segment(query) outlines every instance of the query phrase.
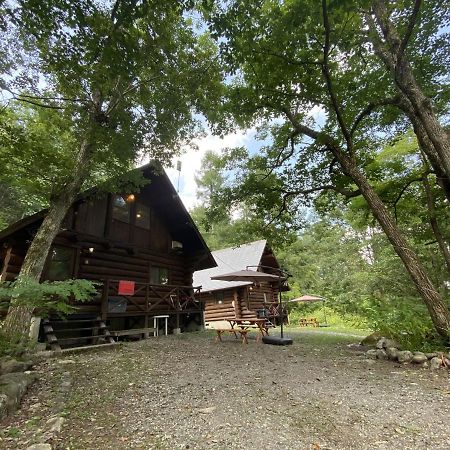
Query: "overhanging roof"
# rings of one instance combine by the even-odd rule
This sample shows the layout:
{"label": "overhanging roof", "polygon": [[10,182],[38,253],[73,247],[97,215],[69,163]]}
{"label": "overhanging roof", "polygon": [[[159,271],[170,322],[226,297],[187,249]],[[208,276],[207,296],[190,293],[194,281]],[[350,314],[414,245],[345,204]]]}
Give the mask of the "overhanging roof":
{"label": "overhanging roof", "polygon": [[[152,162],[144,166],[136,169],[143,172],[145,178],[152,181],[141,188],[141,194],[151,197],[151,203],[159,217],[164,221],[173,239],[179,241],[183,242],[187,254],[195,257],[198,261],[197,268],[205,269],[216,265],[215,261],[208,247],[164,170],[156,162]],[[27,228],[38,227],[46,214],[47,209],[39,212],[14,223],[0,232],[0,242],[5,240],[16,233]],[[77,201],[82,201],[86,196],[93,197],[99,189],[95,187],[79,195]]]}
{"label": "overhanging roof", "polygon": [[[211,277],[220,275],[235,271],[246,269],[247,266],[258,266],[264,253],[265,248],[267,243],[266,240],[260,240],[251,243],[243,244],[239,246],[215,251],[211,252],[218,267],[213,267],[208,269],[196,271],[193,276],[193,285],[198,286],[202,286],[202,291],[208,291],[208,292],[227,289],[254,284],[252,282],[238,281],[227,281],[211,280]],[[249,270],[256,270],[256,267],[250,267]]]}

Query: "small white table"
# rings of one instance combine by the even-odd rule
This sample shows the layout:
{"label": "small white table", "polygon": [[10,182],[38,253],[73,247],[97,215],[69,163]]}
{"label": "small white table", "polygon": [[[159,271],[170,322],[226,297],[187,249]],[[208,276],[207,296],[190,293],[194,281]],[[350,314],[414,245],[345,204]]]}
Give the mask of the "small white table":
{"label": "small white table", "polygon": [[157,316],[153,316],[153,323],[154,331],[153,333],[154,337],[159,336],[158,319],[164,319],[165,321],[165,335],[169,334],[168,333],[168,321],[169,315],[159,315]]}

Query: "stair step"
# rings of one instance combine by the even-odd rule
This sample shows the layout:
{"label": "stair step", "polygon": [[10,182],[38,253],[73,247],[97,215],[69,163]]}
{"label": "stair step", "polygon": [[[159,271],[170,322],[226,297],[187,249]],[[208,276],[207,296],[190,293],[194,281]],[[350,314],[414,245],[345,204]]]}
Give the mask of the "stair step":
{"label": "stair step", "polygon": [[93,326],[95,327],[91,327],[71,328],[64,328],[58,329],[53,328],[53,332],[56,333],[70,332],[81,331],[86,331],[99,330],[103,327],[97,326]]}
{"label": "stair step", "polygon": [[57,341],[59,345],[68,345],[80,342],[86,341],[90,341],[98,339],[105,339],[105,336],[101,335],[97,335],[99,336],[90,336],[78,337],[66,338],[58,339]]}
{"label": "stair step", "polygon": [[109,343],[108,341],[108,343],[92,345],[76,347],[62,349],[60,353],[67,353],[87,351],[89,350],[101,348],[108,348],[121,345],[120,343],[114,342]]}

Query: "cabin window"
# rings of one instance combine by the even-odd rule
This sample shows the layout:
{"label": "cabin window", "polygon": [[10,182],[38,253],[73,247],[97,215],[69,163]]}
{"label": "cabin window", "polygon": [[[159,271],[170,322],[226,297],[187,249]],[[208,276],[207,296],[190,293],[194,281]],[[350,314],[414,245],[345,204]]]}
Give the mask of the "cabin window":
{"label": "cabin window", "polygon": [[138,203],[136,205],[135,226],[149,230],[150,228],[150,209],[148,206]]}
{"label": "cabin window", "polygon": [[50,258],[48,263],[46,279],[53,281],[64,280],[72,278],[73,273],[74,253],[74,249],[70,248],[60,247],[53,247],[50,252]]}
{"label": "cabin window", "polygon": [[150,283],[153,284],[158,284],[165,285],[169,283],[169,273],[168,269],[164,267],[152,266],[151,269]]}
{"label": "cabin window", "polygon": [[223,304],[224,302],[224,296],[223,292],[219,291],[220,292],[216,292],[212,295],[214,295],[214,303],[217,304]]}
{"label": "cabin window", "polygon": [[113,219],[130,224],[131,200],[128,199],[132,196],[120,195],[115,195],[113,201],[113,209],[112,213]]}

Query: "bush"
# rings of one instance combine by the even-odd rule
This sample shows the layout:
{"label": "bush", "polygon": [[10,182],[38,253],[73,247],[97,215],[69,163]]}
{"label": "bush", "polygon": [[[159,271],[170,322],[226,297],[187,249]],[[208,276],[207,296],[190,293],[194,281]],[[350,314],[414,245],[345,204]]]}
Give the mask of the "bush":
{"label": "bush", "polygon": [[83,279],[73,279],[61,281],[45,281],[41,283],[31,279],[22,279],[18,281],[0,283],[0,307],[6,307],[13,297],[15,304],[39,310],[39,315],[43,316],[47,315],[50,311],[64,316],[73,312],[77,309],[70,301],[83,302],[88,300],[98,293],[98,287],[102,284]]}

